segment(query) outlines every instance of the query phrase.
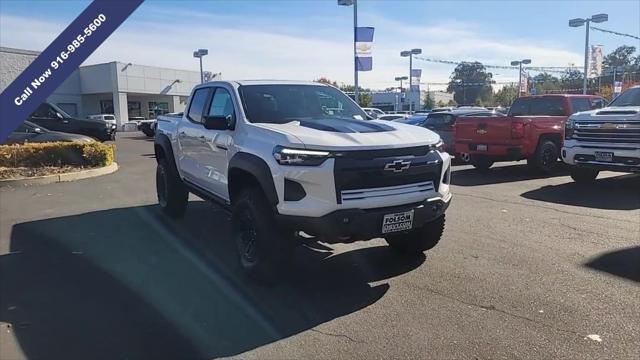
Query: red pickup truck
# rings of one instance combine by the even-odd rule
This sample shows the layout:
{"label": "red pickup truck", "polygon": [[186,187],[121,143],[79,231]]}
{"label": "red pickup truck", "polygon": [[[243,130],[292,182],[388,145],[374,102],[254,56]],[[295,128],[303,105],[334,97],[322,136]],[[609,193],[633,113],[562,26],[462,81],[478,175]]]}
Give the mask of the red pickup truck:
{"label": "red pickup truck", "polygon": [[602,97],[590,95],[542,95],[516,98],[510,109],[507,117],[477,117],[471,116],[459,118],[455,126],[455,153],[460,154],[468,154],[471,164],[481,171],[486,171],[497,161],[516,161],[527,159],[528,165],[540,172],[547,173],[552,171],[558,160],[564,137],[564,124],[570,114],[604,107],[606,102]]}

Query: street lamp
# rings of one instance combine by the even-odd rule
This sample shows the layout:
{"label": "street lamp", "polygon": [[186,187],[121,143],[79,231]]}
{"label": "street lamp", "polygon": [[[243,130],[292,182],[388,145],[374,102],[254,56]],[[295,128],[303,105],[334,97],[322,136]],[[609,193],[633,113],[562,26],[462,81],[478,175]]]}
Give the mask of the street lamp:
{"label": "street lamp", "polygon": [[589,34],[590,22],[600,23],[608,21],[608,14],[597,14],[585,19],[577,18],[569,20],[569,27],[579,27],[586,24],[585,48],[584,59],[584,63],[583,94],[587,94],[588,61],[589,39]]}
{"label": "street lamp", "polygon": [[412,83],[412,57],[413,55],[417,55],[422,53],[422,49],[416,48],[413,49],[404,51],[401,51],[400,56],[403,57],[409,57],[409,96],[410,94],[409,103],[409,111],[413,110],[412,109],[412,96],[411,96],[413,92]]}
{"label": "street lamp", "polygon": [[208,49],[199,49],[193,52],[193,57],[195,58],[199,58],[200,67],[200,71],[201,83],[204,83],[204,76],[202,62],[202,57],[208,55]]}
{"label": "street lamp", "polygon": [[353,54],[354,68],[353,66],[354,74],[354,99],[359,105],[359,94],[357,62],[356,40],[357,24],[357,0],[338,0],[338,6],[349,6],[353,5]]}
{"label": "street lamp", "polygon": [[524,60],[516,61],[511,61],[511,66],[519,66],[519,76],[518,89],[519,89],[518,93],[518,97],[520,97],[521,92],[522,80],[522,65],[525,64],[531,64],[531,60],[529,59],[522,59]]}

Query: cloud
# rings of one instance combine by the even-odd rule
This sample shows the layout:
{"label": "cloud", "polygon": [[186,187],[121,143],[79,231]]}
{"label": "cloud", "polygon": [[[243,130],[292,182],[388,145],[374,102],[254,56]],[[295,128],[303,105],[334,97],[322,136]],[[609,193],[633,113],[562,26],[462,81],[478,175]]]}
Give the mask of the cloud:
{"label": "cloud", "polygon": [[[316,17],[305,19],[305,26],[266,17],[258,19],[229,15],[216,15],[203,12],[162,7],[152,4],[141,9],[103,43],[84,64],[118,61],[174,68],[198,70],[198,62],[191,56],[194,49],[209,48],[209,56],[204,58],[205,69],[215,72],[222,72],[225,79],[267,78],[311,80],[323,76],[345,83],[353,83],[353,63],[351,38],[330,23],[331,19]],[[477,60],[487,64],[506,65],[512,60],[531,56],[536,66],[562,66],[572,63],[581,64],[581,55],[563,49],[560,45],[532,39],[515,38],[506,33],[499,36],[486,35],[478,25],[444,22],[426,26],[407,25],[376,14],[364,13],[362,22],[376,27],[374,46],[374,72],[360,72],[360,84],[365,87],[382,88],[395,85],[394,77],[408,73],[408,60],[399,56],[399,50],[422,46],[424,57],[455,60]],[[43,50],[67,24],[13,15],[1,14],[0,19],[0,42],[4,46]],[[446,82],[454,66],[414,60],[414,67],[423,69],[423,80],[430,82]],[[518,73],[511,70],[491,70],[500,74],[496,78],[500,81],[515,81]],[[307,29],[318,24],[330,24],[317,27],[321,30],[309,35]]]}

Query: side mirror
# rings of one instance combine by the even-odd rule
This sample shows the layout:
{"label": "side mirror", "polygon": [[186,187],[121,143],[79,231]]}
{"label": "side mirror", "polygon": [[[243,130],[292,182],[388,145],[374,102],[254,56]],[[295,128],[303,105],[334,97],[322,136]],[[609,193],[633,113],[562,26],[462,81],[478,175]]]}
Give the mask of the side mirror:
{"label": "side mirror", "polygon": [[230,128],[231,122],[231,116],[224,117],[226,116],[203,116],[205,129],[212,130],[226,130]]}
{"label": "side mirror", "polygon": [[38,127],[37,127],[33,129],[34,133],[41,134],[43,131]]}

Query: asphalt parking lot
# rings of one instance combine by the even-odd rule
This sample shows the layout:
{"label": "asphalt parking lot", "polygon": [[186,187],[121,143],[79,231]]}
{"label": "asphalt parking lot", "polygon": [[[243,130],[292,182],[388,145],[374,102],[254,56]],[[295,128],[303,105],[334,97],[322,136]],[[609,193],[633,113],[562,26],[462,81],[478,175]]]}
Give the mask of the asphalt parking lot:
{"label": "asphalt parking lot", "polygon": [[489,174],[483,175],[464,165],[453,168],[454,199],[447,215],[447,226],[441,244],[421,258],[407,259],[394,254],[381,239],[346,245],[301,247],[290,272],[275,289],[248,284],[236,266],[227,213],[194,197],[183,221],[164,219],[155,203],[153,142],[137,133],[118,136],[116,158],[121,170],[111,175],[69,183],[0,189],[0,359],[25,358],[207,358],[231,356],[246,358],[537,358],[621,359],[638,358],[640,349],[640,176],[604,173],[593,187],[575,185],[563,169],[546,179],[533,176],[522,163],[501,164]]}

